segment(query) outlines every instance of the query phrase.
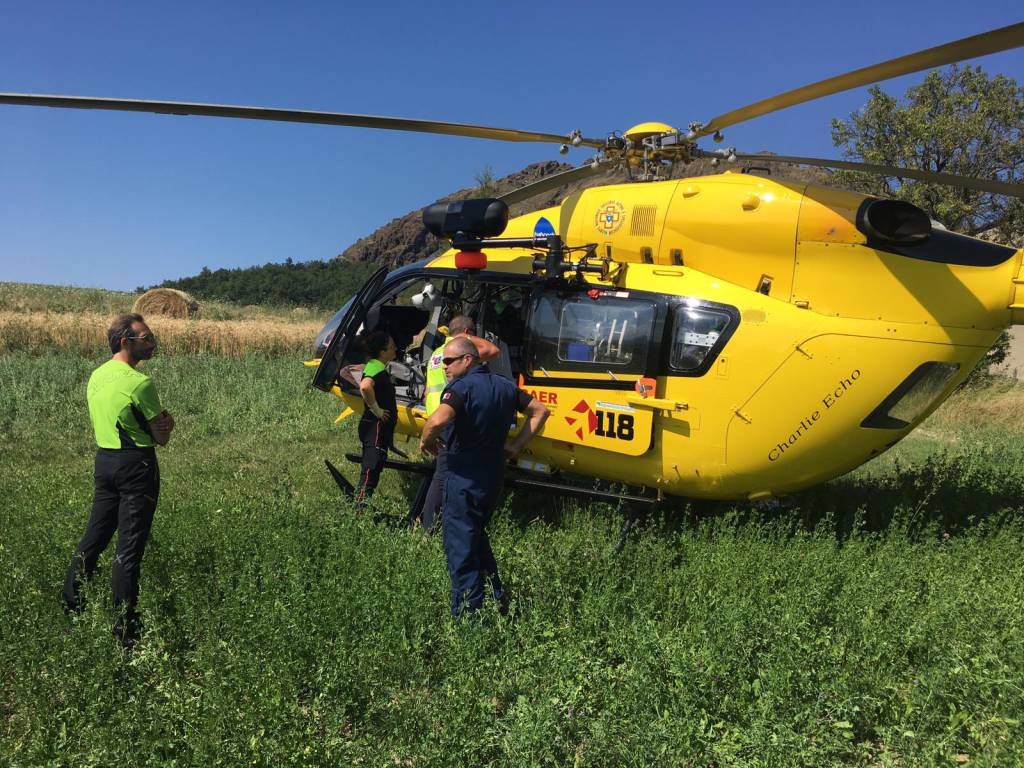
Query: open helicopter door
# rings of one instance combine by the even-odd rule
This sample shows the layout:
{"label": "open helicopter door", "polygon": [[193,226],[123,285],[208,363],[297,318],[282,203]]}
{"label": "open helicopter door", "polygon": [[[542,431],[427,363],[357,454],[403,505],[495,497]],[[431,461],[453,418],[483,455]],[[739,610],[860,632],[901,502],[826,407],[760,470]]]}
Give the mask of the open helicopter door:
{"label": "open helicopter door", "polygon": [[653,410],[634,405],[640,380],[655,375],[659,357],[658,340],[662,336],[665,310],[657,300],[626,291],[593,288],[562,293],[549,290],[535,292],[529,315],[527,349],[522,386],[553,412],[544,429],[544,437],[573,446],[582,446],[636,457],[648,451],[652,443]]}
{"label": "open helicopter door", "polygon": [[331,337],[323,353],[312,382],[313,386],[328,393],[338,382],[338,373],[346,361],[346,355],[355,336],[364,320],[388,273],[387,268],[382,268],[373,274],[347,306],[347,313],[343,310]]}

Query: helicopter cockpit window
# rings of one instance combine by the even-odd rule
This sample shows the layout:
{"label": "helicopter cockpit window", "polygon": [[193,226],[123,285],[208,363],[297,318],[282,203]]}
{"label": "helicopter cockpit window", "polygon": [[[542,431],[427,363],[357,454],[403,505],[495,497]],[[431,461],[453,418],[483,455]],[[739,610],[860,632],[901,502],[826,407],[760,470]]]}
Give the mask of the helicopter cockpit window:
{"label": "helicopter cockpit window", "polygon": [[535,303],[530,324],[533,370],[613,371],[617,373],[645,373],[648,351],[656,316],[656,306],[650,301],[607,298],[595,300],[585,295],[563,298],[542,295]]}
{"label": "helicopter cockpit window", "polygon": [[728,327],[731,320],[730,315],[724,312],[701,307],[694,307],[684,304],[677,307],[675,312],[670,362],[672,368],[682,371],[690,371],[700,367]]}

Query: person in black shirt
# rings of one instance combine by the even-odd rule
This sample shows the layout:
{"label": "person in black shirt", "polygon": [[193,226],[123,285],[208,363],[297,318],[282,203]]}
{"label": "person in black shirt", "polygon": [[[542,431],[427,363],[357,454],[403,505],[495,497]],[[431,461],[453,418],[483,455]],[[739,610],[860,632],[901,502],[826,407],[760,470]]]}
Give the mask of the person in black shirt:
{"label": "person in black shirt", "polygon": [[364,367],[359,389],[365,405],[358,429],[362,450],[361,471],[356,496],[357,503],[361,504],[372,496],[376,488],[393,439],[397,406],[394,385],[386,365],[396,358],[396,346],[394,341],[385,331],[377,331],[370,334],[366,342],[367,350],[370,358]]}

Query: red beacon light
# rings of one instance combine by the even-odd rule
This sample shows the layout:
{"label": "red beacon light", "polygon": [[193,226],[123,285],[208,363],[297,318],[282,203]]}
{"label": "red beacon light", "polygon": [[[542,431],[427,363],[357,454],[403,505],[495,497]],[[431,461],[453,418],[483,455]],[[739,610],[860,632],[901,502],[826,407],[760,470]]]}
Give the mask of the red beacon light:
{"label": "red beacon light", "polygon": [[482,270],[486,268],[487,264],[487,259],[486,254],[481,251],[460,251],[455,254],[454,260],[456,269]]}

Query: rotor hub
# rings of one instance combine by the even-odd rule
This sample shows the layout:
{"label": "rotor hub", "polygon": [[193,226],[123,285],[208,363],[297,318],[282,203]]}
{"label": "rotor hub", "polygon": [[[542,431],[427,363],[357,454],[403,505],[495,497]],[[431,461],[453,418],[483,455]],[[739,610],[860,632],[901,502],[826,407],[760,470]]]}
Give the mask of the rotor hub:
{"label": "rotor hub", "polygon": [[677,162],[689,163],[693,158],[696,148],[696,143],[671,125],[661,122],[650,121],[634,125],[621,136],[615,135],[609,137],[603,150],[606,158],[624,161],[627,167],[639,169],[643,180],[653,180],[666,177],[671,166]]}
{"label": "rotor hub", "polygon": [[624,134],[625,138],[638,147],[642,145],[643,140],[653,136],[659,136],[665,134],[678,134],[679,130],[665,123],[657,122],[645,122],[636,125],[627,130]]}

